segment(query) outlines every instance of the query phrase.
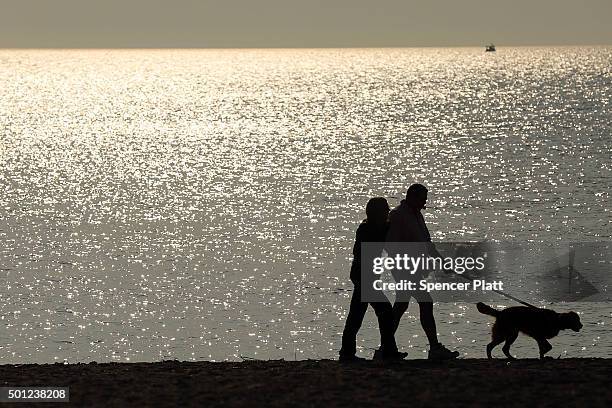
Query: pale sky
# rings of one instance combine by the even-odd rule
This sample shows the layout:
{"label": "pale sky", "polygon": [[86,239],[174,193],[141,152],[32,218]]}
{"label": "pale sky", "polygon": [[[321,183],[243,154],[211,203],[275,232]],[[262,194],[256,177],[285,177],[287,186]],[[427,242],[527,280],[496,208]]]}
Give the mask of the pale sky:
{"label": "pale sky", "polygon": [[612,0],[307,0],[0,0],[0,48],[13,47],[308,47],[443,46],[481,45],[491,42],[501,45],[569,45],[612,44]]}

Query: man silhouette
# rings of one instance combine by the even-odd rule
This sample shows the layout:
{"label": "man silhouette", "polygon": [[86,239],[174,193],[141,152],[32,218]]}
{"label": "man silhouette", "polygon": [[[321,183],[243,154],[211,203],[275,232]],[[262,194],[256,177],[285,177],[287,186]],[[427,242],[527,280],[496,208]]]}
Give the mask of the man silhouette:
{"label": "man silhouette", "polygon": [[[430,234],[421,211],[425,206],[427,199],[427,188],[421,184],[413,184],[408,188],[405,199],[389,213],[389,227],[386,238],[387,242],[425,243],[430,256],[440,256],[432,242]],[[450,351],[438,341],[436,325],[433,313],[433,300],[428,291],[416,291],[403,293],[398,292],[393,308],[393,325],[395,333],[399,325],[401,318],[409,306],[410,297],[414,297],[417,301],[419,306],[421,324],[430,344],[428,359],[443,360],[456,358],[460,354],[456,351]]]}

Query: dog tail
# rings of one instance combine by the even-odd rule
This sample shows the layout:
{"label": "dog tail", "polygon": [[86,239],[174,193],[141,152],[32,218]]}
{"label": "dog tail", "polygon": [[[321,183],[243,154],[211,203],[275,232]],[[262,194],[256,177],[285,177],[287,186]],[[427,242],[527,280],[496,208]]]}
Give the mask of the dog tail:
{"label": "dog tail", "polygon": [[476,305],[479,312],[488,315],[495,317],[499,316],[500,311],[497,310],[479,301]]}

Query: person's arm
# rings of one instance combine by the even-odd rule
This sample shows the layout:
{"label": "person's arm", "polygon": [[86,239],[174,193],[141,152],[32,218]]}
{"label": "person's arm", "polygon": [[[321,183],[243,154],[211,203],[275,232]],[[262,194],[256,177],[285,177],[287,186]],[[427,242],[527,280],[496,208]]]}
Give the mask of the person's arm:
{"label": "person's arm", "polygon": [[[435,245],[432,241],[431,236],[427,227],[424,221],[424,216],[423,218],[421,214],[421,218],[423,229],[423,240],[428,243],[427,251],[429,256],[436,258],[445,258],[437,249]],[[450,269],[444,269],[444,273],[454,273],[454,270]]]}
{"label": "person's arm", "polygon": [[399,215],[396,211],[392,211],[389,216],[389,225],[388,230],[386,236],[386,242],[401,242],[405,241],[405,230],[406,228],[400,214]]}
{"label": "person's arm", "polygon": [[361,244],[363,240],[363,224],[364,226],[363,222],[356,230],[354,246],[353,247],[353,253],[354,259],[360,260],[361,254]]}
{"label": "person's arm", "polygon": [[[428,256],[436,258],[445,258],[437,249],[435,245],[432,241],[430,233],[426,225],[425,220],[422,214],[418,213],[414,220],[416,228],[415,229],[418,235],[418,240],[422,242],[426,242]],[[448,273],[455,272],[452,270],[446,270],[445,268],[444,272]]]}
{"label": "person's arm", "polygon": [[354,246],[353,247],[353,259],[351,267],[350,278],[353,283],[356,284],[361,281],[360,273],[361,275],[361,244],[363,240],[363,222],[356,230]]}

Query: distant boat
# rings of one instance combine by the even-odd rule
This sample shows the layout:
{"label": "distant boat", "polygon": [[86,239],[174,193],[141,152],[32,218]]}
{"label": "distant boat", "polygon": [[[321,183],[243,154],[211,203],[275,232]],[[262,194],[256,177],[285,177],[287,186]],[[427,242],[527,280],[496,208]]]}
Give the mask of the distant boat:
{"label": "distant boat", "polygon": [[493,44],[489,44],[488,46],[487,44],[485,51],[488,52],[495,52],[496,50],[495,45]]}

